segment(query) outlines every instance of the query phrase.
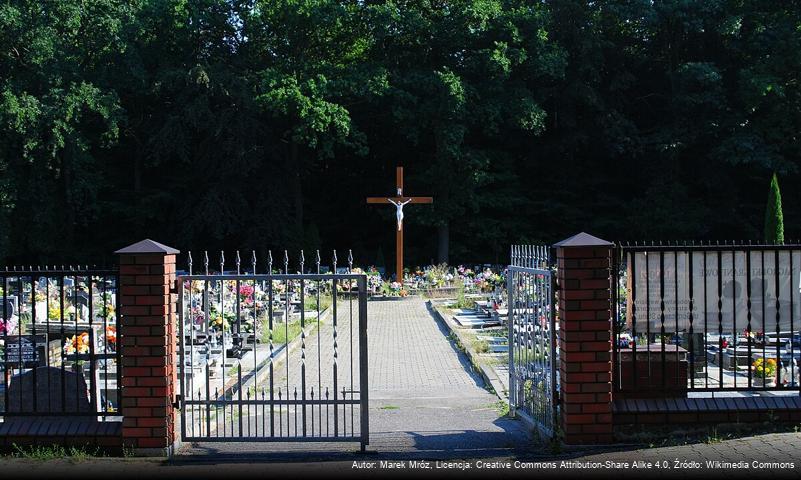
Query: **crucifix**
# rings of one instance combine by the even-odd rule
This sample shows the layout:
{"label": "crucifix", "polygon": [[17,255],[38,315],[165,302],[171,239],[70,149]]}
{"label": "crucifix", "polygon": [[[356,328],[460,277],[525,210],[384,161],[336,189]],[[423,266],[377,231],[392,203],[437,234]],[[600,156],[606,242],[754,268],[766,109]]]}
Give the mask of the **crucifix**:
{"label": "crucifix", "polygon": [[395,206],[396,210],[396,219],[397,223],[396,228],[396,281],[402,285],[403,280],[403,207],[407,204],[429,204],[433,203],[433,197],[405,197],[403,194],[403,167],[396,167],[396,197],[368,197],[366,200],[368,204],[391,204]]}

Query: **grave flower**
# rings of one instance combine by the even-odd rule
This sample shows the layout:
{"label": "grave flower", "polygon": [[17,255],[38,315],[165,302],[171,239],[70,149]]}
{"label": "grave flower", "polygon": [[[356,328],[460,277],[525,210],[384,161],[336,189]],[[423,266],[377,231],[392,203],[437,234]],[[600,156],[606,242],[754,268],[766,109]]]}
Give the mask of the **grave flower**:
{"label": "grave flower", "polygon": [[758,358],[753,363],[753,369],[756,376],[767,384],[771,382],[776,375],[777,367],[777,363],[775,359],[771,358],[766,359],[762,358]]}
{"label": "grave flower", "polygon": [[78,335],[74,335],[66,340],[64,347],[65,354],[85,354],[89,352],[89,335],[86,331]]}
{"label": "grave flower", "polygon": [[107,345],[113,349],[116,348],[117,334],[116,326],[110,325],[106,327],[105,337]]}
{"label": "grave flower", "polygon": [[1,318],[0,321],[0,335],[5,334],[14,334],[17,330],[18,325],[18,321],[16,317],[13,317],[4,322]]}

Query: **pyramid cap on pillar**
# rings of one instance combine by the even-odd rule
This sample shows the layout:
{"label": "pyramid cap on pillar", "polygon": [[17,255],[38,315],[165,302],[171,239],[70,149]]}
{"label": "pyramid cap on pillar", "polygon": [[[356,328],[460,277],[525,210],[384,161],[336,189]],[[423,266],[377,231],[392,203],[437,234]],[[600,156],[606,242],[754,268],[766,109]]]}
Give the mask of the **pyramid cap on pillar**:
{"label": "pyramid cap on pillar", "polygon": [[552,246],[557,247],[585,247],[608,246],[613,246],[613,243],[596,237],[585,232],[581,232],[557,243]]}
{"label": "pyramid cap on pillar", "polygon": [[180,254],[179,250],[172,248],[150,239],[146,239],[116,251],[115,254],[160,254],[169,255]]}

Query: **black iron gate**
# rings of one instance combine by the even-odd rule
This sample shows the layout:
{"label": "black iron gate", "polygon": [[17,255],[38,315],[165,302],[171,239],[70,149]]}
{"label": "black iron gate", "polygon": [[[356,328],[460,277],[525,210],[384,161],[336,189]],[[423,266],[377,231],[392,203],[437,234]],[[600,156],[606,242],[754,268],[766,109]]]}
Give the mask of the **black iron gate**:
{"label": "black iron gate", "polygon": [[508,325],[509,335],[509,402],[512,413],[526,418],[547,436],[554,436],[558,409],[558,359],[557,355],[558,327],[555,313],[555,291],[552,272],[550,267],[547,247],[533,246],[513,246],[510,263],[507,272]]}
{"label": "black iron gate", "polygon": [[252,274],[236,273],[210,274],[182,275],[177,278],[179,290],[180,379],[181,430],[184,441],[303,442],[360,442],[363,451],[369,441],[369,429],[367,381],[367,318],[366,275],[343,273],[321,274],[318,261],[317,273],[279,274],[255,274],[255,260]]}

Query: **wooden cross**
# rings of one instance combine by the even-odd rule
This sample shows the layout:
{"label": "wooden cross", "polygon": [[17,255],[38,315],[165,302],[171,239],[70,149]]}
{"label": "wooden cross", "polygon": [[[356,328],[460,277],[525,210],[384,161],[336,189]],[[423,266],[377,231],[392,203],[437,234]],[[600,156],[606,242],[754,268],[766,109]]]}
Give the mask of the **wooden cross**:
{"label": "wooden cross", "polygon": [[402,285],[403,283],[403,206],[409,203],[414,204],[429,204],[433,203],[433,197],[407,197],[403,195],[403,167],[396,167],[396,186],[397,188],[395,197],[368,197],[366,200],[368,204],[393,204],[396,208],[396,218],[397,222],[396,235],[396,281]]}

